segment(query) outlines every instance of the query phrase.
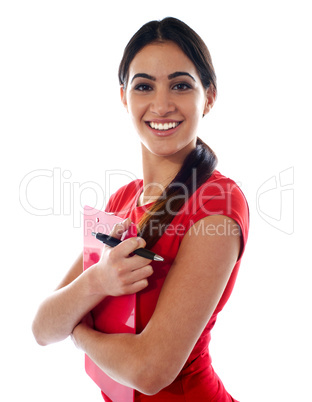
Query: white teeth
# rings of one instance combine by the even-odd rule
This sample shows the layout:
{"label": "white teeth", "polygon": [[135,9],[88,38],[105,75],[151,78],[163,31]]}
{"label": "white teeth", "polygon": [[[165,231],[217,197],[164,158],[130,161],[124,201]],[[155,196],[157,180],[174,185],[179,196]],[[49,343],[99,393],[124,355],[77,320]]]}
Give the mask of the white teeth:
{"label": "white teeth", "polygon": [[163,123],[165,124],[159,123],[159,124],[154,122],[150,122],[149,124],[151,128],[158,130],[164,131],[165,130],[171,129],[176,127],[180,124],[177,122]]}

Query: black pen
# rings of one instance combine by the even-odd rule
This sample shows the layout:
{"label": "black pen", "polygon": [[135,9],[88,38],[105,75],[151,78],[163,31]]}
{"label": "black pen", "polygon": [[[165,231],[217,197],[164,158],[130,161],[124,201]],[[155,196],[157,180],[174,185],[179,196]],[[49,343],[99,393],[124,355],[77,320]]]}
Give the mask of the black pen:
{"label": "black pen", "polygon": [[[114,237],[101,233],[92,232],[92,235],[102,242],[111,247],[114,247],[121,243],[122,241]],[[158,255],[151,251],[144,248],[139,248],[135,250],[134,249],[133,253],[142,257],[153,260],[158,261],[164,261],[164,258]]]}

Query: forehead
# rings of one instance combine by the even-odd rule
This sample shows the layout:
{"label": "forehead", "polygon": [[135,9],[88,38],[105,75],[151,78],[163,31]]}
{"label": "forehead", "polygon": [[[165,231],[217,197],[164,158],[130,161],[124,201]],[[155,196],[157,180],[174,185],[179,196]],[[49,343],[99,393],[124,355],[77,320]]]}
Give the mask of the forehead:
{"label": "forehead", "polygon": [[178,45],[173,42],[166,42],[162,43],[156,42],[146,46],[139,52],[137,54],[132,61],[129,68],[129,75],[130,79],[134,74],[141,73],[146,73],[158,78],[166,77],[176,71],[185,71],[190,73],[190,74],[198,76],[196,68],[192,61],[188,58]]}

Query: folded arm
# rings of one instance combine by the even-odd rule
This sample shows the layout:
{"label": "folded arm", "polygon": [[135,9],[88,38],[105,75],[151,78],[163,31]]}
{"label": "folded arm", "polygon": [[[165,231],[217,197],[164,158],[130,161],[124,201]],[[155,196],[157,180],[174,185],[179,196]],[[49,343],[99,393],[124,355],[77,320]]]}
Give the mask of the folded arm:
{"label": "folded arm", "polygon": [[[214,215],[196,223],[184,237],[177,256],[169,272],[164,284],[154,313],[144,330],[139,335],[123,334],[108,335],[98,332],[84,324],[80,324],[74,329],[73,336],[76,344],[83,350],[110,376],[121,383],[134,388],[145,394],[154,394],[172,382],[181,370],[217,305],[224,290],[238,257],[240,248],[240,239],[238,225],[232,220],[222,215]],[[212,225],[216,228],[220,225],[227,225],[227,234],[221,235],[219,230],[211,231]],[[205,231],[205,226],[209,224],[209,230]]]}
{"label": "folded arm", "polygon": [[[139,238],[131,238],[124,241],[114,249],[105,245],[100,261],[83,272],[83,260],[81,255],[74,264],[58,288],[40,305],[32,326],[34,335],[39,345],[45,345],[63,340],[69,336],[75,327],[89,311],[93,309],[104,297],[135,293],[148,285],[147,277],[153,272],[148,260],[138,256],[128,257],[135,249],[146,246],[144,240]],[[115,227],[111,235],[118,237],[117,232],[121,233],[129,227],[130,221],[126,221]]]}

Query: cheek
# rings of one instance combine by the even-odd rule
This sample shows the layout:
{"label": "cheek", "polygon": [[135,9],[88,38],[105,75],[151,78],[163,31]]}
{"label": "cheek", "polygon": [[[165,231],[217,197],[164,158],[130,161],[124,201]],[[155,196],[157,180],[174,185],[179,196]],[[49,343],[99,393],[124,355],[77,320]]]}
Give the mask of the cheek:
{"label": "cheek", "polygon": [[184,109],[188,115],[192,120],[195,120],[202,116],[204,109],[205,101],[203,96],[199,96],[199,94],[196,94],[196,95],[188,99],[184,104]]}
{"label": "cheek", "polygon": [[204,96],[200,96],[196,99],[198,100],[195,102],[196,111],[201,117],[204,111],[206,99]]}
{"label": "cheek", "polygon": [[140,119],[143,115],[146,109],[146,102],[141,98],[135,98],[132,96],[130,96],[128,102],[128,110],[131,115],[132,119],[137,120],[135,119]]}

